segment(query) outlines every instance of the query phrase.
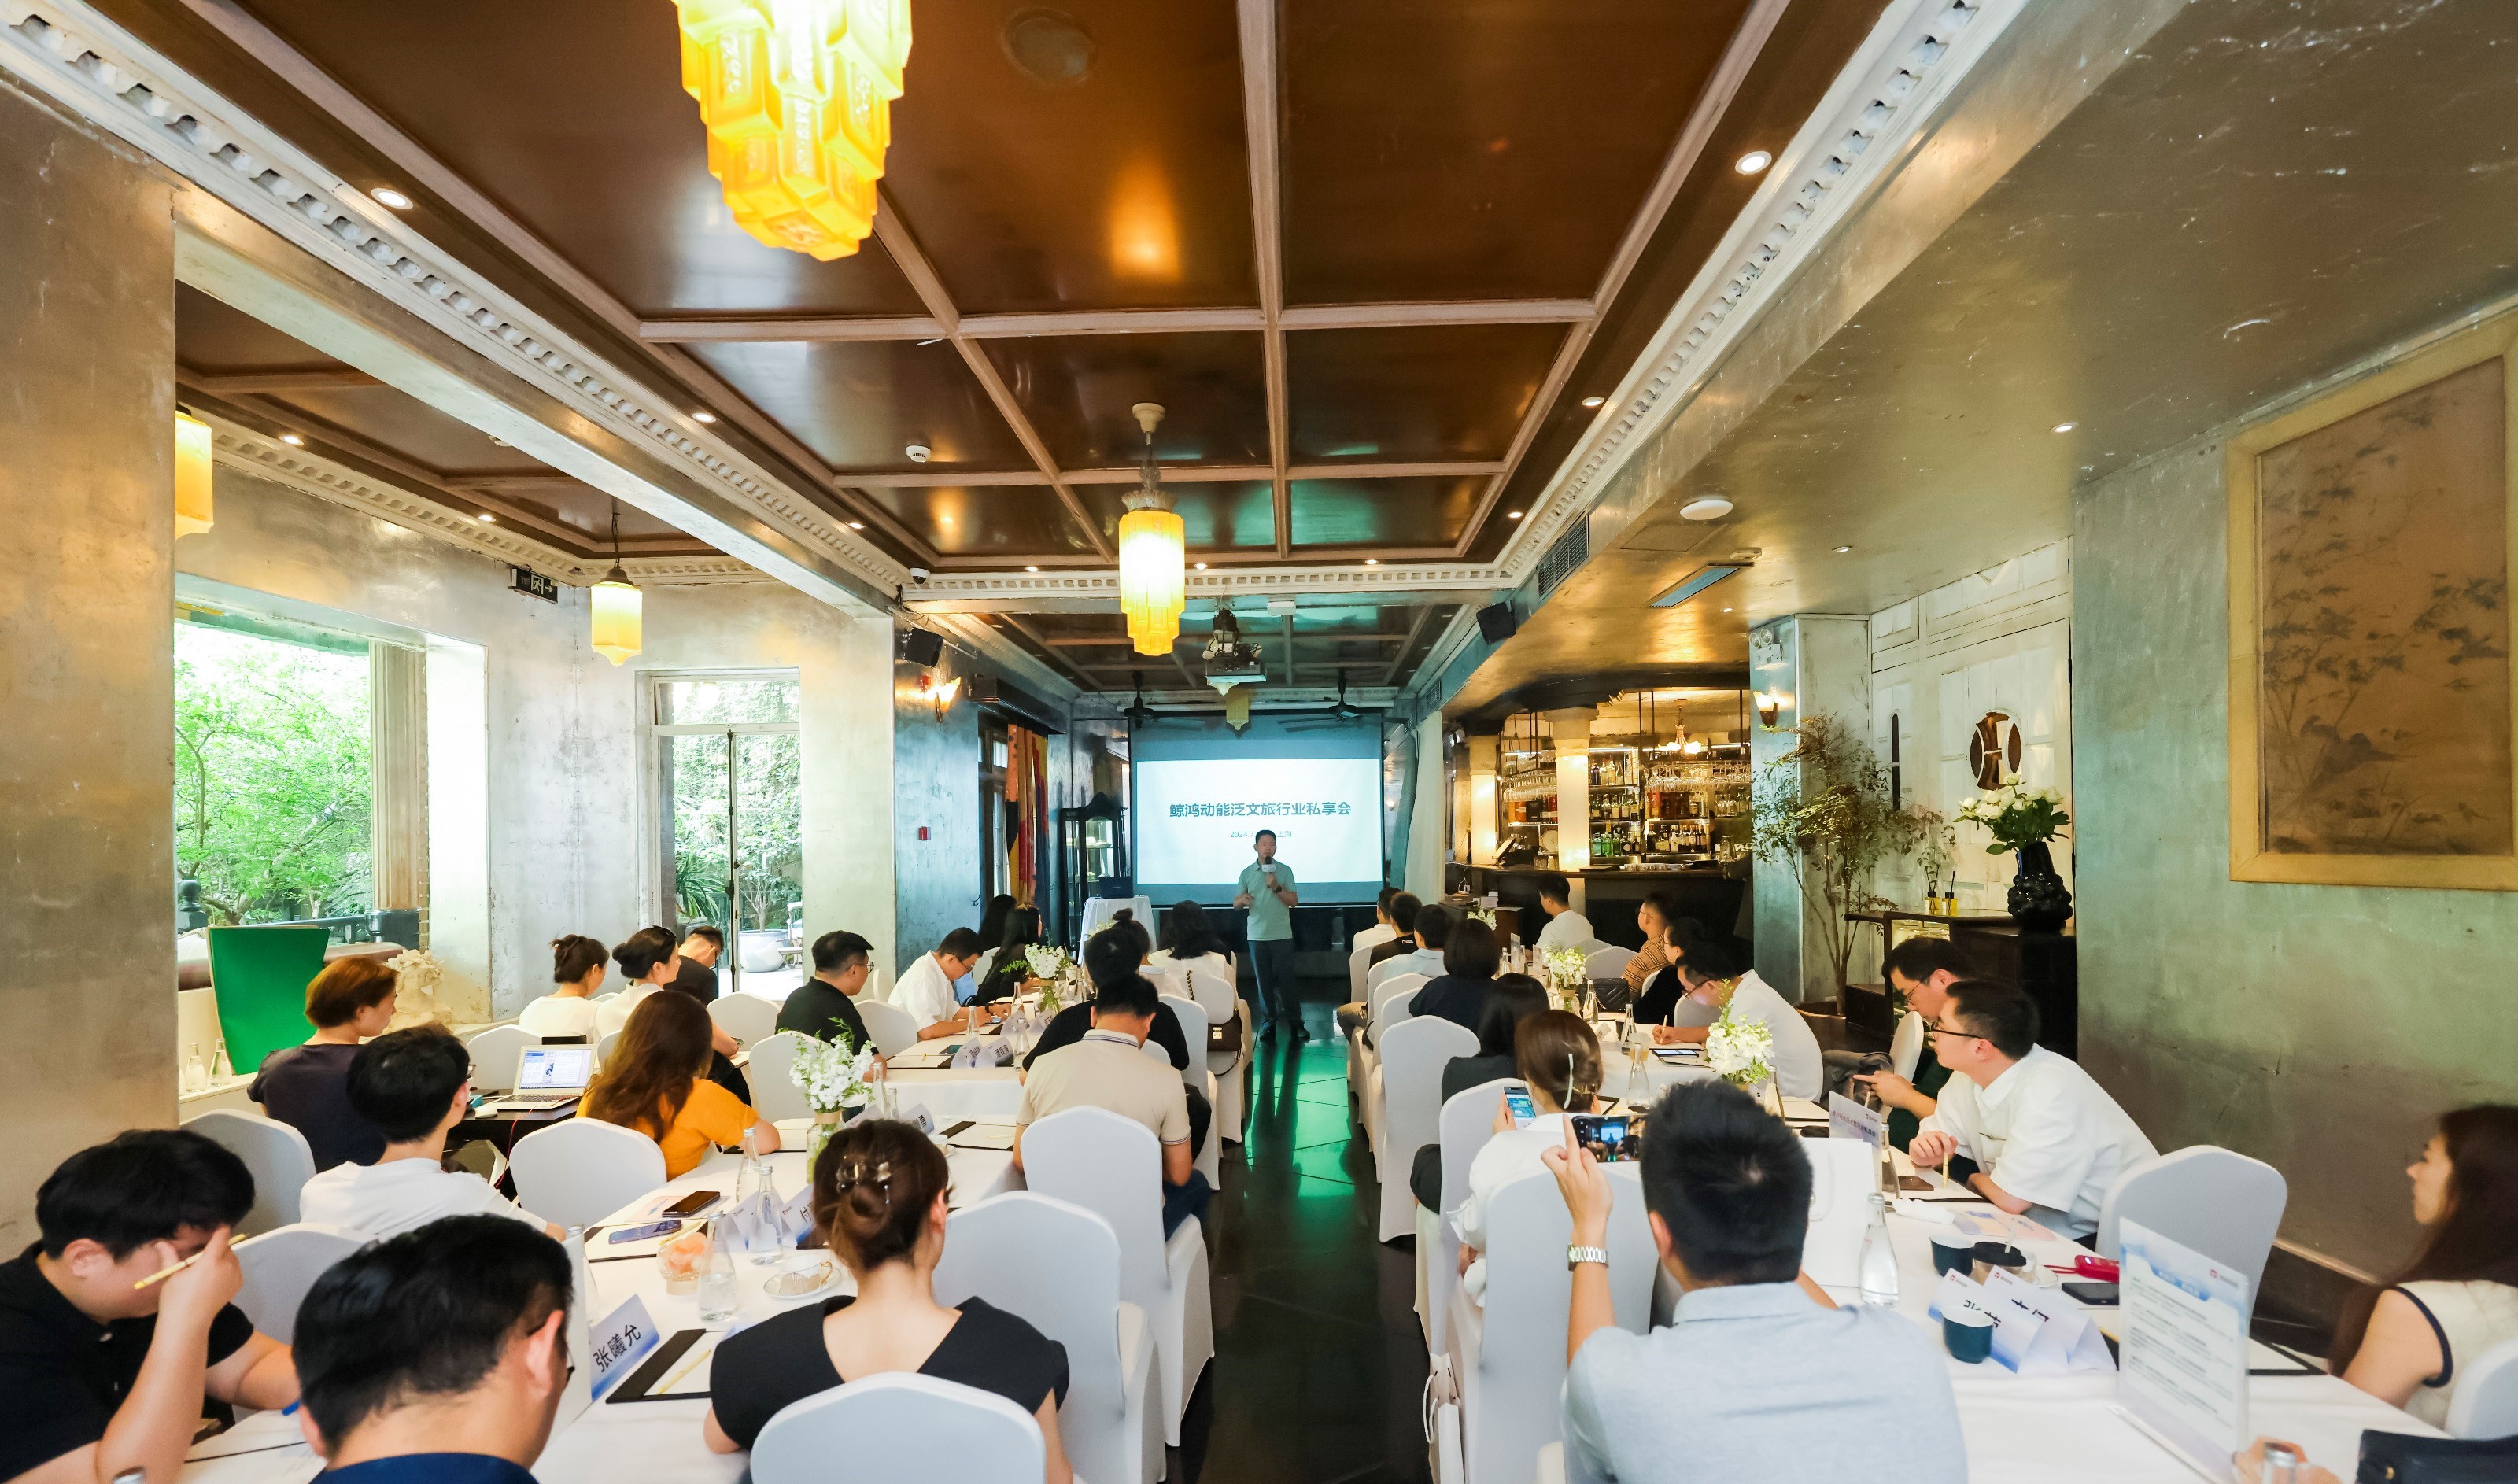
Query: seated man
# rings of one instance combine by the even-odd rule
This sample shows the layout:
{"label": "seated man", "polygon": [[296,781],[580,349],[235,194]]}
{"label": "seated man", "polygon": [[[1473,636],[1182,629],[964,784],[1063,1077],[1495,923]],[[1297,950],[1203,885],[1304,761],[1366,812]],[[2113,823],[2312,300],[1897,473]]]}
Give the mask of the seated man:
{"label": "seated man", "polygon": [[775,1024],[777,1031],[795,1031],[827,1041],[844,1032],[851,1046],[865,1046],[871,1037],[852,999],[862,993],[870,978],[871,944],[858,934],[836,930],[815,939],[811,949],[814,972],[811,978],[787,996]]}
{"label": "seated man", "polygon": [[723,951],[724,938],[721,930],[703,924],[692,927],[682,939],[676,951],[673,978],[670,985],[708,1004],[718,997],[720,986],[716,966]]}
{"label": "seated man", "polygon": [[1387,923],[1390,931],[1373,944],[1368,960],[1366,1000],[1340,1005],[1334,1015],[1342,1033],[1352,1037],[1362,1033],[1368,1018],[1370,970],[1393,957],[1417,951],[1414,930],[1422,907],[1418,896],[1402,892],[1396,893],[1383,889],[1383,905],[1377,909],[1377,927],[1356,936],[1358,945],[1364,944],[1368,935],[1382,932],[1379,924]]}
{"label": "seated man", "polygon": [[1424,975],[1429,982],[1445,975],[1445,955],[1453,924],[1449,912],[1438,904],[1425,904],[1414,914],[1412,935],[1399,941],[1414,944],[1410,950],[1376,964],[1368,972],[1362,1033],[1368,1046],[1373,1044],[1369,1009],[1382,985],[1395,977],[1412,974]]}
{"label": "seated man", "polygon": [[444,1027],[425,1026],[389,1033],[361,1047],[349,1069],[348,1090],[353,1108],[383,1131],[388,1142],[381,1157],[371,1165],[340,1164],[310,1179],[300,1192],[301,1220],[349,1228],[375,1237],[391,1237],[453,1214],[492,1214],[529,1223],[557,1238],[562,1232],[518,1208],[476,1175],[442,1168],[448,1137],[469,1111],[468,1049]]}
{"label": "seated man", "polygon": [[[1824,1058],[1814,1033],[1796,1008],[1745,965],[1727,942],[1702,941],[1688,945],[1685,958],[1664,974],[1674,977],[1686,998],[1718,1013],[1727,1007],[1766,1025],[1774,1040],[1771,1058],[1778,1089],[1786,1096],[1817,1101],[1824,1091]],[[1637,1024],[1653,1024],[1656,1044],[1703,1043],[1711,1026],[1673,1026],[1667,1024],[1675,1004],[1650,992],[1634,1009]]]}
{"label": "seated man", "polygon": [[2035,1044],[2040,1023],[2034,1002],[2017,986],[1965,979],[1952,985],[1932,1032],[1934,1052],[1951,1072],[1932,1114],[1924,1118],[1908,1152],[1918,1168],[1938,1165],[1954,1154],[1968,1157],[1979,1167],[1966,1182],[1998,1206],[2077,1238],[2095,1233],[2103,1200],[2119,1174],[2157,1152],[2136,1123],[2078,1064]]}
{"label": "seated man", "polygon": [[[1908,1005],[1899,1025],[1901,1033],[1909,1017],[1928,1028],[1943,1012],[1950,986],[1966,977],[1966,959],[1947,938],[1915,937],[1898,943],[1883,958],[1885,978]],[[1951,1071],[1936,1057],[1927,1032],[1911,1078],[1888,1071],[1868,1074],[1867,1079],[1888,1109],[1888,1131],[1895,1148],[1908,1149],[1922,1119],[1935,1113],[1937,1098]]]}
{"label": "seated man", "polygon": [[[201,1135],[178,1129],[132,1130],[65,1159],[35,1194],[37,1243],[0,1268],[0,1479],[17,1484],[100,1484],[138,1469],[155,1481],[174,1481],[203,1415],[204,1397],[266,1410],[296,1400],[299,1384],[286,1346],[259,1333],[230,1301],[243,1282],[228,1232],[253,1205],[253,1179],[239,1157]],[[192,1266],[145,1288],[139,1282],[196,1255]]]}
{"label": "seated man", "polygon": [[1969,1470],[1947,1362],[1927,1332],[1890,1309],[1837,1306],[1799,1271],[1813,1186],[1809,1160],[1793,1131],[1739,1090],[1713,1080],[1676,1086],[1651,1111],[1642,1155],[1640,1190],[1660,1262],[1681,1291],[1673,1323],[1640,1336],[1616,1325],[1605,1249],[1613,1200],[1611,1179],[1566,1129],[1563,1145],[1541,1154],[1572,1212],[1572,1281],[1563,1402],[1566,1476],[1571,1482],[1860,1479],[1896,1484],[1964,1484]]}
{"label": "seated man", "polygon": [[1546,924],[1536,937],[1535,947],[1541,952],[1562,948],[1587,951],[1596,941],[1588,918],[1571,908],[1571,885],[1565,875],[1551,872],[1541,875],[1537,883],[1541,908],[1547,914]]}
{"label": "seated man", "polygon": [[512,1222],[486,1216],[453,1216],[365,1248],[328,1268],[313,1285],[299,1311],[295,1339],[305,1377],[300,1429],[328,1465],[322,1478],[348,1484],[529,1484],[571,1375],[566,1331],[572,1288],[571,1260],[559,1244]]}
{"label": "seated man", "polygon": [[[1359,949],[1373,949],[1396,939],[1400,932],[1392,912],[1392,902],[1402,894],[1397,888],[1384,885],[1376,895],[1375,924],[1353,935],[1349,946],[1350,953]],[[1368,967],[1371,959],[1368,956]]]}
{"label": "seated man", "polygon": [[1212,1192],[1203,1174],[1193,1169],[1194,1157],[1186,1089],[1179,1070],[1143,1053],[1159,1006],[1155,988],[1129,966],[1124,978],[1095,979],[1100,991],[1091,1008],[1092,1027],[1080,1040],[1040,1058],[1026,1073],[1018,1115],[1014,1164],[1021,1168],[1023,1132],[1034,1122],[1073,1107],[1100,1107],[1132,1118],[1153,1131],[1162,1147],[1162,1219],[1166,1238],[1187,1218],[1202,1214]]}
{"label": "seated man", "polygon": [[909,1013],[919,1028],[921,1041],[969,1031],[976,1017],[996,1012],[964,1009],[955,984],[970,975],[982,950],[977,935],[968,927],[952,929],[933,951],[923,954],[900,974],[890,1002]]}

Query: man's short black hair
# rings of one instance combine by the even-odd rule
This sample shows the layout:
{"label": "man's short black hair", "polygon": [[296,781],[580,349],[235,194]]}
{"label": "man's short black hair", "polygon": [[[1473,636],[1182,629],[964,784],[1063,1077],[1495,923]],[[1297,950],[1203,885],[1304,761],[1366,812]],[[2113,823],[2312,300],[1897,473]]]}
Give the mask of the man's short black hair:
{"label": "man's short black hair", "polygon": [[712,944],[721,951],[725,941],[724,932],[715,927],[704,923],[691,925],[684,931],[684,939],[699,938]]}
{"label": "man's short black hair", "polygon": [[948,932],[937,945],[936,952],[945,956],[957,958],[973,958],[982,951],[983,946],[977,933],[969,928],[956,928]]}
{"label": "man's short black hair", "polygon": [[1389,898],[1388,912],[1394,927],[1401,934],[1411,934],[1422,909],[1421,899],[1412,894],[1402,892]]}
{"label": "man's short black hair", "polygon": [[1385,915],[1389,912],[1392,901],[1400,893],[1398,887],[1386,885],[1378,891],[1376,901],[1378,906]]}
{"label": "man's short black hair", "polygon": [[1907,938],[1889,949],[1883,959],[1884,981],[1889,973],[1901,975],[1911,982],[1922,983],[1937,972],[1945,971],[1958,978],[1968,977],[1970,967],[1965,956],[1949,938],[1926,936]]}
{"label": "man's short black hair", "polygon": [[1950,986],[1951,1007],[1943,1014],[1962,1030],[1982,1036],[2006,1056],[2016,1060],[2026,1056],[2035,1047],[2041,1026],[2039,1012],[2033,1000],[2023,990],[2006,983],[1984,980],[1963,980]]}
{"label": "man's short black hair", "polygon": [[388,1142],[401,1144],[434,1132],[470,1071],[470,1052],[452,1032],[430,1024],[384,1034],[361,1046],[350,1061],[344,1087],[352,1108],[380,1131]]}
{"label": "man's short black hair", "polygon": [[1681,964],[1684,979],[1691,982],[1731,979],[1746,972],[1746,965],[1728,943],[1719,939],[1706,938],[1686,943]]}
{"label": "man's short black hair", "polygon": [[1571,887],[1568,878],[1563,873],[1543,873],[1537,879],[1536,888],[1542,900],[1550,899],[1571,904]]}
{"label": "man's short black hair", "polygon": [[1414,923],[1414,932],[1420,946],[1426,949],[1440,950],[1447,945],[1452,924],[1449,912],[1442,905],[1429,903],[1420,908]]}
{"label": "man's short black hair", "polygon": [[370,1416],[426,1398],[456,1396],[474,1389],[498,1366],[511,1338],[534,1331],[571,1301],[572,1266],[563,1246],[534,1227],[507,1217],[482,1214],[447,1217],[361,1249],[326,1269],[308,1291],[295,1319],[294,1359],[303,1404],[326,1443],[336,1446]]}
{"label": "man's short black hair", "polygon": [[1252,839],[1254,847],[1257,841],[1262,838],[1275,841],[1279,838],[1273,829],[1262,828],[1254,833]]}
{"label": "man's short black hair", "polygon": [[811,952],[815,971],[822,973],[844,973],[857,961],[871,959],[871,943],[856,933],[841,930],[824,934],[813,941]]}
{"label": "man's short black hair", "polygon": [[118,1262],[148,1243],[176,1239],[185,1229],[210,1230],[241,1221],[254,1204],[254,1184],[247,1167],[237,1155],[203,1135],[184,1129],[135,1129],[68,1157],[48,1176],[37,1192],[35,1213],[43,1252],[57,1258],[77,1239],[94,1240]]}
{"label": "man's short black hair", "polygon": [[1716,1284],[1792,1283],[1801,1269],[1811,1195],[1812,1171],[1798,1135],[1746,1093],[1718,1080],[1682,1083],[1664,1095],[1647,1118],[1640,1172],[1647,1210],[1661,1217],[1671,1236],[1671,1248],[1693,1280]]}

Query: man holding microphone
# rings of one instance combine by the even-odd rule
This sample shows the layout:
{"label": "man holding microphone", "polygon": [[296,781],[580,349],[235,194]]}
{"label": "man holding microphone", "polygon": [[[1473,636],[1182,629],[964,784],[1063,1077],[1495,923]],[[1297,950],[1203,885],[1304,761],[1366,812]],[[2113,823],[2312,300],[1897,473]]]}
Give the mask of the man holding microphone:
{"label": "man holding microphone", "polygon": [[1296,1042],[1310,1039],[1301,1017],[1289,909],[1299,902],[1292,871],[1276,861],[1277,836],[1264,827],[1252,837],[1256,859],[1241,871],[1234,905],[1247,910],[1246,936],[1263,1003],[1270,1020],[1262,1038],[1274,1036],[1281,1025]]}

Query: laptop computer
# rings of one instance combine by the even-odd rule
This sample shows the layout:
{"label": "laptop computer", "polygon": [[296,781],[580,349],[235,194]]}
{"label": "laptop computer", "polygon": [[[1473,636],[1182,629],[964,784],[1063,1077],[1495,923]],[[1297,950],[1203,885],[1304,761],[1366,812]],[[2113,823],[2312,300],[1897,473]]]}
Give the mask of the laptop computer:
{"label": "laptop computer", "polygon": [[499,1101],[506,1109],[544,1109],[578,1101],[586,1089],[593,1064],[593,1048],[586,1045],[541,1045],[522,1048],[513,1091]]}

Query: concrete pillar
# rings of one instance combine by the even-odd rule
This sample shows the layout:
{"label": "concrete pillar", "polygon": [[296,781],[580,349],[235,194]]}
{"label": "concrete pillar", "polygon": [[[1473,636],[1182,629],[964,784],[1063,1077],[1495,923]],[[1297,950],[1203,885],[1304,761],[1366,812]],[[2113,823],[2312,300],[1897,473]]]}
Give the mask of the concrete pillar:
{"label": "concrete pillar", "polygon": [[[1587,786],[1589,733],[1596,717],[1596,708],[1585,707],[1548,712],[1545,717],[1555,743],[1558,789],[1557,800],[1557,868],[1568,873],[1589,866],[1589,843]],[[1579,896],[1581,887],[1578,880],[1574,888]]]}
{"label": "concrete pillar", "polygon": [[1472,736],[1467,739],[1468,819],[1469,850],[1465,858],[1478,864],[1494,864],[1499,851],[1498,783],[1500,744],[1499,736]]}
{"label": "concrete pillar", "polygon": [[376,640],[369,644],[370,730],[373,744],[371,769],[371,845],[373,907],[380,912],[420,911],[420,928],[406,947],[428,947],[427,921],[427,655],[416,648]]}
{"label": "concrete pillar", "polygon": [[[1868,618],[1807,613],[1775,620],[1752,630],[1750,655],[1756,713],[1751,739],[1754,781],[1762,785],[1768,766],[1795,747],[1792,730],[1808,717],[1832,714],[1858,736],[1869,736],[1870,660]],[[1755,863],[1755,962],[1758,975],[1785,996],[1802,1000],[1832,998],[1836,993],[1830,960],[1820,938],[1825,906],[1814,898],[1805,901],[1795,874],[1787,862],[1761,858]],[[1771,724],[1762,719],[1769,702],[1775,714]]]}
{"label": "concrete pillar", "polygon": [[0,693],[9,697],[9,736],[0,746],[0,1078],[12,1113],[10,1137],[0,1144],[0,1250],[32,1241],[31,1202],[41,1179],[66,1155],[130,1126],[172,1123],[176,1105],[172,816],[173,244],[168,186],[114,144],[104,143],[14,91],[0,86],[0,522],[13,547],[0,572]]}

